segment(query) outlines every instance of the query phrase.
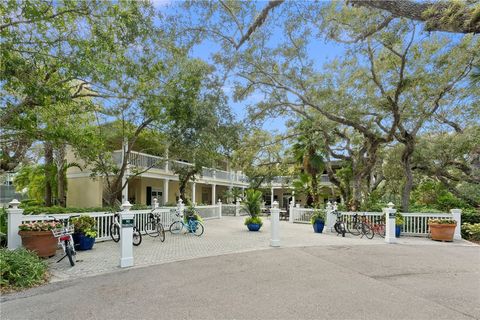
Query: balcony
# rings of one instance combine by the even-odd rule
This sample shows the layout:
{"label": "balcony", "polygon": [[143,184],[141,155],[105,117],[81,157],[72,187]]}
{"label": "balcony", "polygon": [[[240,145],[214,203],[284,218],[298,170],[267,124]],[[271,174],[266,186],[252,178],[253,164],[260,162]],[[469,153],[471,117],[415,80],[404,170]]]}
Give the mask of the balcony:
{"label": "balcony", "polygon": [[[174,175],[173,168],[180,167],[193,166],[193,164],[187,162],[172,160],[168,160],[164,158],[143,153],[132,151],[129,156],[128,160],[130,165],[139,168],[148,169],[148,170],[152,169],[161,173]],[[248,179],[242,172],[227,171],[211,168],[203,167],[201,175],[203,179],[228,182],[248,183]],[[120,166],[122,159],[122,150],[117,150],[113,152],[112,159]]]}

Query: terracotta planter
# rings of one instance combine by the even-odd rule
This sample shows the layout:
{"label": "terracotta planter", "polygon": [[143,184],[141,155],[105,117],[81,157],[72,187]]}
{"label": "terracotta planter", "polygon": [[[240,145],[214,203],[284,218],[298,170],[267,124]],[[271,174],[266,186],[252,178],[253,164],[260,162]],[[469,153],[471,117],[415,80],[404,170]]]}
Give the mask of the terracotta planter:
{"label": "terracotta planter", "polygon": [[431,234],[431,240],[449,241],[453,241],[454,234],[456,226],[456,224],[445,224],[429,223],[430,230]]}
{"label": "terracotta planter", "polygon": [[20,231],[18,232],[22,239],[22,245],[27,249],[35,252],[40,257],[50,257],[55,255],[58,241],[53,235],[51,231]]}

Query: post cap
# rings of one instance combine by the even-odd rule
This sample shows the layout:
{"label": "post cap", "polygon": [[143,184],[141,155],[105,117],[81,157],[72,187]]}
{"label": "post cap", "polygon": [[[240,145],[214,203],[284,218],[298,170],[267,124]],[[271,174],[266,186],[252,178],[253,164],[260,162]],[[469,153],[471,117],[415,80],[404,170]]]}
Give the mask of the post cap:
{"label": "post cap", "polygon": [[279,205],[277,201],[274,201],[272,205],[273,208],[278,208],[278,204]]}
{"label": "post cap", "polygon": [[20,203],[17,199],[13,199],[10,203],[9,201],[9,205],[14,209],[17,209],[20,204]]}
{"label": "post cap", "polygon": [[218,201],[220,204],[222,202],[220,198],[219,197]]}
{"label": "post cap", "polygon": [[180,197],[178,201],[179,204],[183,203],[183,201]]}
{"label": "post cap", "polygon": [[387,204],[388,208],[392,209],[395,205],[393,204],[395,203],[390,202]]}
{"label": "post cap", "polygon": [[131,205],[130,203],[128,200],[124,202],[121,206],[122,210],[128,211],[132,207],[132,203]]}

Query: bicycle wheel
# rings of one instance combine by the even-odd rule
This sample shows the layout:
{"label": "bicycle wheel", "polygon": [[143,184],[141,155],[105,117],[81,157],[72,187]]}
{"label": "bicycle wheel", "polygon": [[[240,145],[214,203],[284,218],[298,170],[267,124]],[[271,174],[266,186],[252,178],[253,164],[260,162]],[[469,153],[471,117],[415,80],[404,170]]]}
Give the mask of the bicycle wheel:
{"label": "bicycle wheel", "polygon": [[145,230],[146,234],[152,237],[156,237],[159,236],[158,227],[157,223],[153,221],[149,221],[145,226]]}
{"label": "bicycle wheel", "polygon": [[385,225],[381,224],[377,225],[376,229],[376,233],[383,238],[385,237]]}
{"label": "bicycle wheel", "polygon": [[165,240],[165,231],[162,223],[157,223],[157,232],[160,237],[161,242],[164,242]]}
{"label": "bicycle wheel", "polygon": [[365,225],[365,234],[368,239],[372,239],[374,237],[374,233],[375,234],[370,225],[366,224]]}
{"label": "bicycle wheel", "polygon": [[135,246],[139,246],[141,244],[142,240],[142,236],[138,229],[135,226],[133,229],[133,245]]}
{"label": "bicycle wheel", "polygon": [[65,251],[68,258],[71,266],[73,267],[75,264],[75,252],[73,248],[72,249],[72,244],[69,242],[68,241],[65,245]]}
{"label": "bicycle wheel", "polygon": [[204,232],[204,227],[202,223],[197,221],[195,226],[194,233],[197,236],[201,236]]}
{"label": "bicycle wheel", "polygon": [[110,226],[110,233],[111,237],[114,242],[119,242],[120,238],[120,230],[119,226],[115,223],[112,223]]}
{"label": "bicycle wheel", "polygon": [[342,235],[342,237],[345,237],[346,231],[345,223],[344,222],[340,222],[339,224],[339,228],[340,232]]}
{"label": "bicycle wheel", "polygon": [[348,232],[355,236],[361,235],[359,234],[361,233],[357,228],[358,222],[357,222],[352,221],[347,224],[347,228]]}
{"label": "bicycle wheel", "polygon": [[176,221],[171,224],[169,229],[172,234],[176,234],[180,233],[183,227],[183,223],[180,221]]}

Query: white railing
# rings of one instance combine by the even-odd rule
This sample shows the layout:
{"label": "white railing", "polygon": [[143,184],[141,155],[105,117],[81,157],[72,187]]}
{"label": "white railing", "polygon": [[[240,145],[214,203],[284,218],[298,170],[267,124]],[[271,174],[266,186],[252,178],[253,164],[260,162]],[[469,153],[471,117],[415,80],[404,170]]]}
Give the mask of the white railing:
{"label": "white railing", "polygon": [[227,216],[235,216],[236,212],[236,205],[234,204],[222,204],[222,215]]}
{"label": "white railing", "polygon": [[[59,220],[63,220],[75,215],[86,215],[95,219],[95,226],[97,233],[96,241],[103,241],[110,240],[110,226],[113,222],[114,218],[114,212],[90,212],[88,213],[76,213],[62,214],[40,215],[23,215],[21,219],[22,223],[51,220],[51,215]],[[155,209],[154,213],[160,215],[161,222],[167,231],[170,225],[170,224],[176,220],[176,207],[163,207]],[[195,207],[200,216],[205,220],[219,218],[220,208],[218,204],[213,206],[199,206]],[[145,210],[131,210],[130,212],[134,214],[135,225],[141,233],[145,233],[145,226],[148,219],[148,214],[152,211],[149,209]]]}
{"label": "white railing", "polygon": [[205,220],[217,218],[221,217],[220,216],[220,211],[221,209],[220,205],[210,205],[208,206],[195,206],[195,209],[200,216]]}
{"label": "white railing", "polygon": [[310,218],[312,217],[314,210],[313,208],[301,208],[295,207],[290,210],[293,211],[289,214],[292,214],[294,223],[310,223]]}
{"label": "white railing", "polygon": [[[402,228],[402,234],[410,236],[427,236],[430,232],[428,224],[428,219],[455,219],[451,213],[402,213],[404,220]],[[356,213],[360,217],[364,215],[369,223],[374,224],[380,220],[384,219],[384,213],[380,212],[341,212],[341,219],[346,223],[353,221],[353,217]],[[310,219],[313,213],[314,209],[308,208],[299,208],[295,207],[291,209],[293,216],[293,223],[310,223]]]}

